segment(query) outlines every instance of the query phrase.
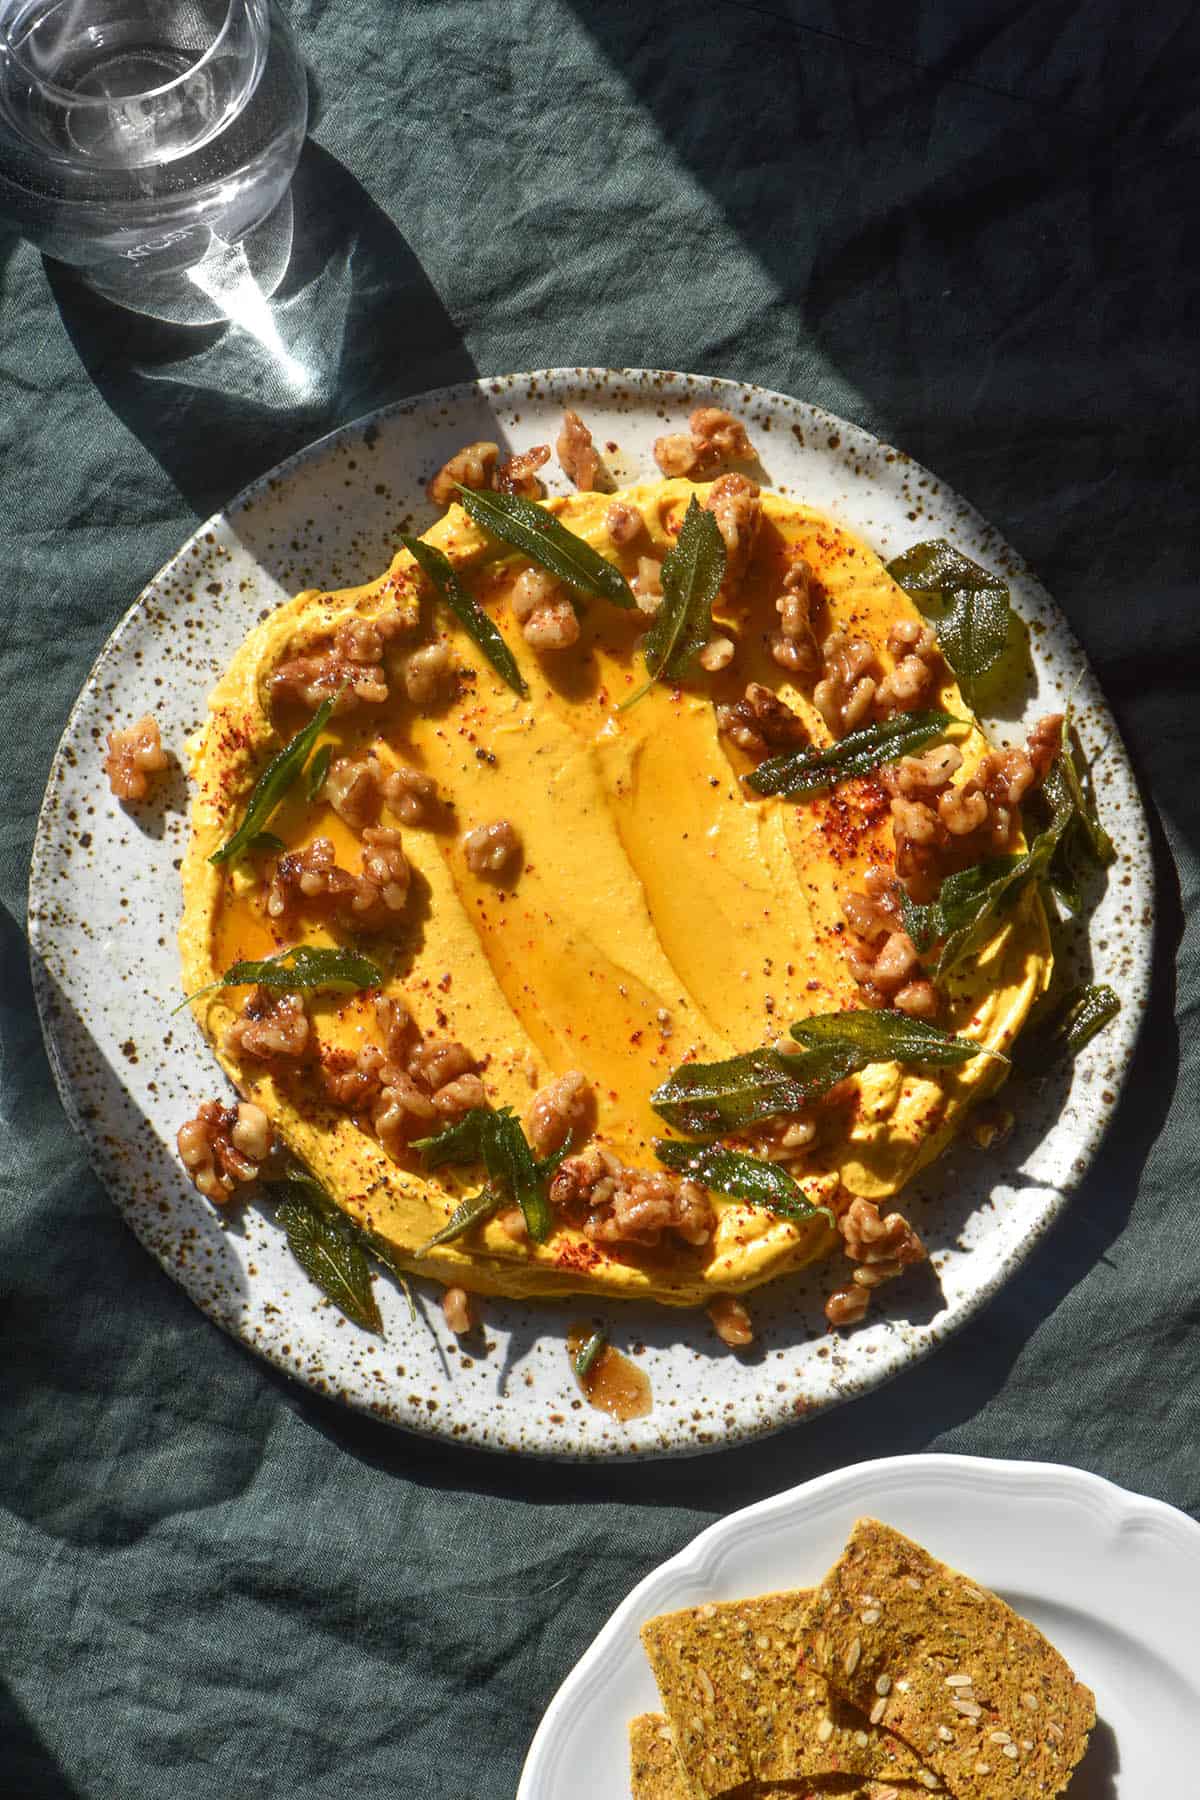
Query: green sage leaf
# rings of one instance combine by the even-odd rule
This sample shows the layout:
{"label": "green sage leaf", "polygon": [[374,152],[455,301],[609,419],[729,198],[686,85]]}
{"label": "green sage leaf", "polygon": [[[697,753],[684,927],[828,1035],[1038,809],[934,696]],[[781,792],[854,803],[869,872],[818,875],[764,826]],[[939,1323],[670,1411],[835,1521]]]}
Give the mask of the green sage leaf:
{"label": "green sage leaf", "polygon": [[310,752],[330,719],[338,696],[332,696],[321,703],[311,720],[273,759],[256,782],[240,826],[208,860],[213,864],[220,865],[240,855],[263,829],[286,792],[302,773]]}
{"label": "green sage leaf", "polygon": [[1108,985],[1088,984],[1077,987],[1065,996],[1046,1018],[1038,1022],[1019,1039],[1014,1060],[1025,1073],[1045,1074],[1057,1063],[1074,1057],[1118,1015],[1122,1004],[1115,991]]}
{"label": "green sage leaf", "polygon": [[308,799],[311,803],[316,801],[325,783],[332,757],[333,747],[329,742],[318,748],[308,767],[306,778],[306,790]]}
{"label": "green sage leaf", "polygon": [[459,1119],[432,1136],[414,1141],[413,1147],[420,1155],[423,1166],[429,1171],[446,1165],[470,1164],[484,1161],[484,1144],[493,1129],[494,1112],[489,1108],[472,1108]]}
{"label": "green sage leaf", "polygon": [[382,1321],[373,1289],[370,1264],[361,1243],[339,1220],[305,1194],[302,1184],[292,1182],[293,1196],[277,1207],[276,1217],[284,1227],[291,1252],[306,1274],[346,1317],[367,1330],[382,1334]]}
{"label": "green sage leaf", "polygon": [[822,1214],[833,1227],[837,1220],[828,1208],[815,1206],[796,1182],[780,1166],[746,1154],[729,1150],[717,1142],[693,1144],[672,1140],[655,1140],[655,1155],[664,1166],[708,1188],[763,1207],[781,1217],[798,1222]]}
{"label": "green sage leaf", "polygon": [[891,1009],[871,1010],[864,1009],[812,1016],[792,1025],[791,1034],[808,1052],[837,1051],[858,1059],[858,1069],[880,1061],[946,1067],[963,1065],[981,1054],[996,1055],[974,1041],[945,1031],[930,1023]]}
{"label": "green sage leaf", "polygon": [[574,1369],[577,1378],[581,1381],[586,1379],[608,1345],[607,1335],[602,1329],[592,1333],[575,1358]]}
{"label": "green sage leaf", "polygon": [[509,646],[494,623],[475,598],[464,589],[451,562],[440,550],[417,537],[402,534],[400,540],[434,587],[443,602],[488,659],[506,684],[521,696],[527,695],[528,689]]}
{"label": "green sage leaf", "polygon": [[465,1197],[458,1205],[445,1225],[416,1250],[415,1255],[421,1257],[434,1248],[454,1240],[479,1223],[493,1215],[503,1201],[503,1196],[488,1185],[472,1195]]}
{"label": "green sage leaf", "polygon": [[651,1104],[663,1119],[679,1130],[699,1135],[737,1131],[768,1118],[798,1111],[824,1093],[849,1071],[840,1068],[837,1057],[789,1055],[763,1048],[710,1064],[688,1063],[680,1065],[650,1097]]}
{"label": "green sage leaf", "polygon": [[247,853],[272,853],[277,854],[286,851],[286,843],[275,834],[268,831],[262,831],[257,833],[251,838],[246,847]]}
{"label": "green sage leaf", "polygon": [[662,601],[644,641],[644,660],[650,680],[677,681],[690,674],[696,657],[708,641],[712,630],[711,609],[725,574],[726,550],[714,513],[702,508],[693,494],[675,542],[663,561],[661,573]]}
{"label": "green sage leaf", "polygon": [[354,989],[382,987],[384,979],[382,971],[367,957],[344,947],[303,945],[284,950],[267,959],[239,961],[226,970],[221,978],[186,996],[172,1014],[204,994],[223,988],[246,985],[259,985],[283,991],[302,991],[330,987],[348,987]]}
{"label": "green sage leaf", "polygon": [[414,1143],[427,1170],[448,1164],[482,1163],[492,1186],[521,1207],[530,1238],[541,1243],[549,1236],[553,1224],[547,1190],[548,1175],[566,1152],[566,1147],[541,1163],[535,1158],[519,1122],[508,1107],[495,1110],[475,1108],[437,1134]]}
{"label": "green sage leaf", "polygon": [[962,722],[940,709],[903,713],[851,733],[825,749],[792,751],[767,759],[745,778],[748,787],[762,795],[775,795],[788,799],[798,799],[852,777],[866,775],[884,764],[921,749],[943,736],[949,727]]}
{"label": "green sage leaf", "polygon": [[636,607],[634,596],[619,570],[541,505],[524,497],[469,489],[458,486],[460,505],[478,525],[514,548],[581,593],[629,609]]}
{"label": "green sage leaf", "polygon": [[942,538],[917,544],[887,565],[889,574],[925,612],[933,611],[939,646],[968,700],[972,700],[976,682],[998,663],[1008,643],[1011,618],[1008,586]]}

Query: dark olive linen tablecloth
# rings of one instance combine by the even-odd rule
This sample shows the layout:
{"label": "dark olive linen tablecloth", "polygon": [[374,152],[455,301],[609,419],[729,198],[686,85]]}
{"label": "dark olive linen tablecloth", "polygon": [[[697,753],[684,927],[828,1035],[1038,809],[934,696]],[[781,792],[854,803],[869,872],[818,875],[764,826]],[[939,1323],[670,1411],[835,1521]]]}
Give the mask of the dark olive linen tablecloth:
{"label": "dark olive linen tablecloth", "polygon": [[[646,1571],[719,1514],[854,1459],[929,1448],[1070,1461],[1200,1514],[1200,1240],[1196,1208],[1200,619],[1195,573],[1200,37],[1188,1],[879,6],[865,1],[627,5],[297,0],[293,13],[313,72],[314,128],[296,186],[301,248],[279,308],[283,335],[318,357],[320,389],[297,411],[254,346],[234,332],[183,334],[110,312],[16,241],[0,241],[0,632],[8,771],[0,813],[1,978],[0,1793],[153,1800],[406,1795],[511,1800],[526,1745],[550,1694],[616,1603]],[[1102,1156],[1062,1225],[970,1330],[885,1392],[767,1442],[691,1462],[577,1470],[487,1457],[406,1439],[290,1386],[217,1332],[139,1249],[89,1170],[56,1099],[31,1002],[23,927],[28,859],[43,782],[67,710],[108,630],[193,524],[297,445],[381,403],[475,374],[575,363],[671,366],[751,379],[821,403],[900,444],[970,498],[1022,552],[1071,616],[1118,713],[1154,816],[1160,905],[1153,1003],[1137,1062]]]}

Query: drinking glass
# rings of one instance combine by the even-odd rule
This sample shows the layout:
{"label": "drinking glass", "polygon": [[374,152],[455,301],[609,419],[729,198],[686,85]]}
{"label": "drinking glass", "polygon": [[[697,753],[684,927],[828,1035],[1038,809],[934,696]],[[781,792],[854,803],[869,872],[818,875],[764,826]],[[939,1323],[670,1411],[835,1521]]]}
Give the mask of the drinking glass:
{"label": "drinking glass", "polygon": [[0,210],[49,257],[73,266],[91,286],[124,305],[172,318],[172,295],[229,251],[279,234],[279,214],[288,206],[285,238],[290,249],[289,185],[303,143],[307,119],[306,75],[287,19],[274,0],[0,0]]}

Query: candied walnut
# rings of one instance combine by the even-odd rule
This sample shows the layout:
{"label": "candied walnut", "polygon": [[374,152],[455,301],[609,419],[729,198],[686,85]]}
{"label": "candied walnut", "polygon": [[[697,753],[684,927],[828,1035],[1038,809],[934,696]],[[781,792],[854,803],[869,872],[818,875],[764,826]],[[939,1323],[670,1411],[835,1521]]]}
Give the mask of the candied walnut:
{"label": "candied walnut", "polygon": [[758,485],[742,474],[728,474],[714,482],[704,506],[715,517],[726,551],[726,563],[722,591],[727,596],[733,593],[741,582],[753,551],[761,521],[761,499]]}
{"label": "candied walnut", "polygon": [[522,571],[513,586],[511,604],[514,617],[521,625],[524,639],[538,650],[554,650],[567,648],[577,642],[580,634],[578,617],[562,583],[543,569],[530,567]]}
{"label": "candied walnut", "polygon": [[898,620],[891,626],[887,641],[888,648],[896,660],[894,668],[878,685],[875,697],[876,705],[885,715],[918,707],[927,701],[939,671],[940,654],[935,633],[930,626],[914,620]]}
{"label": "candied walnut", "polygon": [[689,433],[674,433],[659,437],[653,443],[653,456],[663,476],[668,479],[697,477],[712,472],[719,464],[719,453],[713,444],[696,439]]}
{"label": "candied walnut", "polygon": [[406,906],[411,878],[411,869],[403,850],[400,831],[389,827],[374,827],[363,831],[362,874],[355,881],[354,891],[348,903],[349,922],[371,928],[390,923]]}
{"label": "candied walnut", "polygon": [[744,1304],[733,1295],[723,1294],[714,1298],[705,1310],[718,1336],[730,1348],[744,1348],[753,1342],[754,1334],[750,1315]]}
{"label": "candied walnut", "polygon": [[1028,735],[1026,743],[1026,754],[1033,770],[1035,784],[1042,781],[1062,748],[1064,719],[1064,714],[1050,714],[1037,721]]}
{"label": "candied walnut", "polygon": [[689,418],[689,430],[695,441],[712,447],[722,461],[754,461],[755,452],[743,424],[726,410],[712,407],[694,409]]}
{"label": "candied walnut", "polygon": [[850,946],[850,966],[856,980],[864,987],[867,998],[875,1005],[888,1004],[915,1017],[932,1018],[938,1010],[938,997],[932,984],[921,973],[917,951],[903,925],[896,882],[883,870],[874,866],[865,873],[866,892],[849,892],[841,898],[842,911],[856,941]]}
{"label": "candied walnut", "polygon": [[605,517],[606,531],[612,542],[619,547],[628,547],[644,530],[644,522],[640,511],[634,506],[623,501],[615,500],[608,507]]}
{"label": "candied walnut", "polygon": [[451,1332],[460,1336],[468,1333],[475,1327],[470,1294],[461,1287],[455,1286],[445,1289],[442,1300],[443,1313],[447,1325]]}
{"label": "candied walnut", "polygon": [[150,790],[151,777],[166,770],[170,764],[170,758],[162,748],[158,723],[152,715],[147,714],[126,729],[115,728],[106,738],[107,751],[104,767],[113,795],[119,799],[139,801],[145,799]]}
{"label": "candied walnut", "polygon": [[837,1221],[846,1255],[851,1261],[873,1267],[895,1264],[897,1269],[927,1259],[922,1240],[900,1213],[893,1212],[881,1218],[877,1203],[857,1196]]}
{"label": "candied walnut", "polygon": [[549,460],[551,452],[548,445],[537,445],[524,452],[512,454],[495,469],[493,484],[497,491],[533,499],[541,497],[544,488],[536,472]]}
{"label": "candied walnut", "polygon": [[632,588],[639,611],[652,616],[658,612],[662,599],[662,562],[655,558],[640,555],[637,573],[632,582]]}
{"label": "candied walnut", "polygon": [[406,764],[386,772],[375,750],[361,756],[335,758],[328,771],[324,791],[335,812],[354,830],[361,831],[374,824],[378,817],[381,801],[408,826],[424,824],[438,805],[438,787],[432,777]]}
{"label": "candied walnut", "polygon": [[225,1205],[237,1186],[255,1179],[272,1146],[272,1132],[267,1114],[254,1103],[242,1102],[234,1106],[223,1106],[215,1099],[200,1106],[197,1116],[180,1126],[176,1142],[184,1166],[197,1189],[216,1206]]}
{"label": "candied walnut", "polygon": [[433,777],[408,765],[400,765],[383,777],[380,787],[387,807],[405,824],[414,827],[427,823],[439,806],[440,798],[436,782]]}
{"label": "candied walnut", "polygon": [[933,876],[939,851],[945,847],[947,834],[937,811],[924,801],[898,796],[891,801],[891,811],[897,873],[907,885],[928,883]]}
{"label": "candied walnut", "polygon": [[837,1289],[827,1297],[824,1309],[825,1315],[830,1324],[836,1327],[847,1326],[860,1322],[866,1315],[870,1302],[870,1290],[853,1282]]}
{"label": "candied walnut", "polygon": [[367,1045],[357,1053],[328,1046],[321,1048],[318,1077],[322,1091],[330,1103],[351,1112],[366,1111],[378,1097],[381,1089],[380,1069],[384,1060],[377,1046]]}
{"label": "candied walnut", "polygon": [[472,1110],[487,1106],[487,1096],[481,1077],[472,1072],[445,1084],[432,1095],[432,1102],[439,1115],[445,1119],[455,1119]]}
{"label": "candied walnut", "polygon": [[312,1048],[310,1026],[302,995],[295,993],[280,993],[259,985],[252,992],[244,1004],[241,1017],[230,1026],[226,1038],[227,1050],[259,1060],[303,1060],[310,1054]]}
{"label": "candied walnut", "polygon": [[823,675],[814,688],[813,701],[834,737],[839,737],[863,724],[875,698],[877,682],[872,670],[876,667],[874,651],[866,640],[849,637],[845,631],[839,629],[830,633],[821,647]]}
{"label": "candied walnut", "polygon": [[926,798],[943,790],[962,766],[962,755],[954,745],[936,745],[918,756],[906,756],[879,771],[879,781],[889,793],[909,798]]}
{"label": "candied walnut", "polygon": [[749,755],[763,757],[772,749],[787,748],[806,741],[807,735],[803,722],[781,698],[763,684],[749,683],[741,702],[717,708],[718,729],[730,738],[735,745]]}
{"label": "candied walnut", "polygon": [[815,578],[807,559],[797,556],[783,578],[783,592],[774,604],[780,618],[780,629],[770,635],[771,656],[781,667],[805,677],[815,676],[822,663],[812,624]]}
{"label": "candied walnut", "polygon": [[466,834],[463,840],[463,848],[468,868],[477,876],[498,875],[521,854],[521,839],[515,827],[507,819],[479,826]]}
{"label": "candied walnut", "polygon": [[559,1149],[569,1138],[581,1139],[590,1124],[593,1105],[592,1088],[585,1075],[580,1070],[570,1070],[541,1089],[534,1097],[526,1114],[525,1127],[527,1137],[536,1154],[544,1158]]}
{"label": "candied walnut", "polygon": [[594,447],[591,433],[577,413],[568,408],[564,413],[563,424],[555,446],[560,465],[568,478],[580,491],[592,491],[599,485],[603,470],[602,462]]}
{"label": "candied walnut", "polygon": [[840,900],[843,914],[852,931],[869,944],[877,944],[901,925],[901,912],[896,883],[888,871],[877,866],[868,867],[864,877],[865,892],[849,892]]}
{"label": "candied walnut", "polygon": [[371,1109],[371,1120],[379,1141],[391,1157],[397,1158],[403,1155],[410,1142],[438,1128],[439,1116],[431,1099],[412,1077],[397,1069],[388,1068],[381,1090]]}
{"label": "candied walnut", "polygon": [[765,1125],[755,1134],[755,1149],[768,1160],[784,1164],[797,1163],[812,1146],[817,1138],[817,1124],[811,1116],[800,1114],[782,1115]]}
{"label": "candied walnut", "polygon": [[402,1066],[406,1065],[416,1046],[420,1035],[415,1021],[405,1001],[398,995],[380,995],[375,1001],[375,1015],[382,1034],[385,1054],[388,1062]]}
{"label": "candied walnut", "polygon": [[379,764],[374,755],[369,754],[356,757],[345,756],[336,758],[330,763],[323,791],[334,811],[354,830],[360,831],[374,823],[378,816],[380,804]]}
{"label": "candied walnut", "polygon": [[304,851],[286,853],[276,861],[268,888],[266,910],[269,917],[279,920],[285,919],[295,904],[304,902],[337,904],[354,892],[354,879],[337,865],[335,848],[331,838],[316,838]]}
{"label": "candied walnut", "polygon": [[433,704],[444,695],[451,670],[451,658],[448,644],[441,641],[425,645],[411,652],[404,661],[402,673],[405,691],[409,702],[421,706]]}
{"label": "candied walnut", "polygon": [[731,639],[721,634],[716,634],[708,640],[700,652],[698,658],[699,665],[708,673],[717,673],[729,666],[735,656],[735,645]]}
{"label": "candied walnut", "polygon": [[325,648],[315,647],[307,653],[283,660],[274,670],[267,685],[273,702],[290,701],[314,709],[326,700],[334,700],[334,712],[344,712],[360,704],[380,704],[388,698],[389,682],[383,660],[386,648],[392,639],[414,629],[409,615],[396,612],[372,619],[350,618],[340,623]]}
{"label": "candied walnut", "polygon": [[432,503],[441,507],[448,506],[456,497],[457,485],[476,491],[492,487],[494,473],[499,457],[499,445],[488,441],[478,441],[466,446],[449,459],[427,484],[426,493]]}
{"label": "candied walnut", "polygon": [[632,1243],[650,1247],[657,1246],[664,1231],[671,1230],[686,1243],[699,1247],[708,1242],[715,1227],[715,1213],[706,1190],[692,1182],[665,1172],[651,1172],[625,1166],[613,1153],[594,1143],[577,1156],[568,1157],[555,1173],[550,1186],[551,1203],[566,1215],[580,1219],[585,1236],[599,1243]]}
{"label": "candied walnut", "polygon": [[477,1062],[461,1043],[452,1040],[426,1039],[408,1055],[407,1072],[431,1093],[477,1068]]}

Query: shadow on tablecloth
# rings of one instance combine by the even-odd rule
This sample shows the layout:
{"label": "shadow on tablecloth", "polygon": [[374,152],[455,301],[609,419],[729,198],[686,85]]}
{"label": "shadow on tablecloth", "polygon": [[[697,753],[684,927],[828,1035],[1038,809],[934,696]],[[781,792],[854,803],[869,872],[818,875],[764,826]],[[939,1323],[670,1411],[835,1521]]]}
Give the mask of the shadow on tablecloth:
{"label": "shadow on tablecloth", "polygon": [[46,262],[47,277],[75,350],[106,402],[156,458],[197,513],[207,517],[250,481],[334,427],[396,399],[477,376],[461,335],[402,233],[348,171],[328,152],[309,140],[294,180],[295,236],[291,265],[269,308],[280,342],[269,349],[239,326],[180,327],[121,310],[87,290],[64,266]]}

